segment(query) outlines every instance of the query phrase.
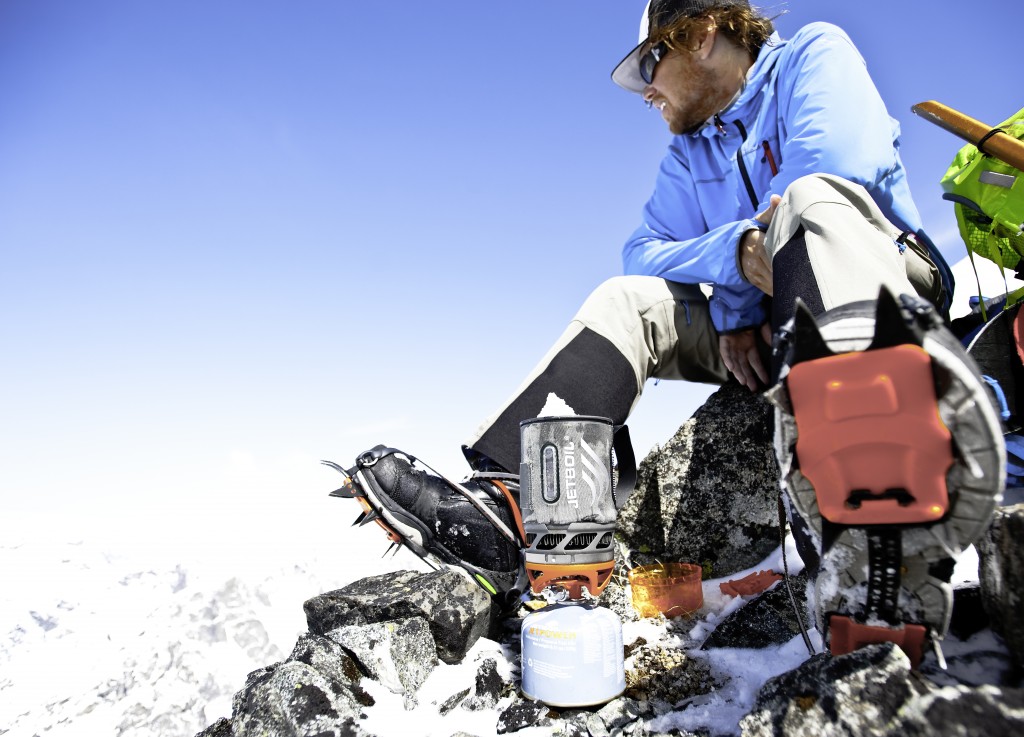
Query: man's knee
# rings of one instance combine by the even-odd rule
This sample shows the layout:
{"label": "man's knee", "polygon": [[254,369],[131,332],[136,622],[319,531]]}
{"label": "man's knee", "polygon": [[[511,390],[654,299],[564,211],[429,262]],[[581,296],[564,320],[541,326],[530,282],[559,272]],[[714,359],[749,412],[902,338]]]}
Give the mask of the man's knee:
{"label": "man's knee", "polygon": [[864,218],[872,222],[887,222],[868,192],[863,186],[852,181],[832,174],[816,173],[803,176],[792,182],[783,193],[781,202],[776,212],[777,217],[782,212],[781,219],[798,218],[809,208],[815,205],[837,205],[851,208]]}
{"label": "man's knee", "polygon": [[832,175],[820,174],[809,174],[801,177],[793,181],[782,193],[782,199],[776,212],[780,210],[788,213],[790,217],[797,216],[812,205],[827,202],[835,204],[843,204],[846,200],[846,195],[849,186],[855,188],[859,186],[849,181]]}
{"label": "man's knee", "polygon": [[912,293],[916,290],[907,279],[905,259],[896,240],[901,231],[887,220],[876,203],[861,185],[832,175],[814,174],[795,180],[786,190],[766,234],[766,250],[772,262],[774,274],[773,322],[777,325],[786,321],[797,296],[817,314],[852,301],[875,299],[882,284],[895,294]]}
{"label": "man's knee", "polygon": [[655,277],[629,275],[610,278],[594,289],[585,301],[575,319],[585,323],[595,320],[603,321],[612,316],[618,321],[625,319],[640,319],[640,315],[653,305],[673,297],[665,280]]}

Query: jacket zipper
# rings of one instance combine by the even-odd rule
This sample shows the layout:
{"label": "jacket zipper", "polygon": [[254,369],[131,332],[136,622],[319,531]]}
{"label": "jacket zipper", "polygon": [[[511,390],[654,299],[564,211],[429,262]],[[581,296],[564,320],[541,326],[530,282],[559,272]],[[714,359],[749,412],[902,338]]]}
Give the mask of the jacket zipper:
{"label": "jacket zipper", "polygon": [[[741,144],[736,153],[737,165],[744,183],[753,208],[756,212],[759,204],[756,192],[754,188],[744,161],[742,155],[742,143],[747,139],[747,131],[738,119],[732,122],[738,129],[741,135]],[[719,130],[724,132],[724,125],[719,117],[716,114],[715,119],[716,126]]]}

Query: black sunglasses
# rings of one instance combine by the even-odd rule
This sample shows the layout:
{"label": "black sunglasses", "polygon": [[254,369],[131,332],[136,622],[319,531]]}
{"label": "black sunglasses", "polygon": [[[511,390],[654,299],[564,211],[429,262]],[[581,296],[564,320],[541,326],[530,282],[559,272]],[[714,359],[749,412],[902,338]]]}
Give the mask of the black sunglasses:
{"label": "black sunglasses", "polygon": [[657,65],[664,57],[668,49],[664,41],[654,45],[640,56],[639,63],[639,72],[642,79],[646,84],[651,84],[653,80],[654,72]]}

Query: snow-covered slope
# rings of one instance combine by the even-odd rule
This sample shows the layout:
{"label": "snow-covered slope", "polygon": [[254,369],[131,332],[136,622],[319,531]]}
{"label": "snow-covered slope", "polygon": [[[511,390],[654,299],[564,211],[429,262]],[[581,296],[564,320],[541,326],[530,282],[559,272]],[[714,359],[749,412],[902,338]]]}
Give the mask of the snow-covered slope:
{"label": "snow-covered slope", "polygon": [[379,565],[371,559],[355,569],[345,561],[298,543],[271,545],[246,551],[166,547],[27,542],[16,546],[0,546],[0,732],[10,736],[94,734],[155,737],[193,734],[230,711],[230,700],[250,671],[283,659],[306,626],[301,603],[312,596],[391,565],[419,568],[413,556]]}
{"label": "snow-covered slope", "polygon": [[[0,565],[7,583],[0,594],[0,734],[10,737],[92,734],[157,737],[191,735],[231,712],[231,696],[243,686],[247,672],[284,659],[306,625],[301,602],[317,593],[340,586],[339,568],[351,579],[393,568],[420,568],[419,561],[406,551],[388,562],[363,554],[359,566],[340,567],[337,559],[294,546],[308,556],[302,563],[281,563],[289,553],[269,546],[238,556],[212,553],[126,550],[110,551],[94,544],[25,544],[0,548]],[[710,658],[723,687],[702,701],[703,706],[674,714],[663,728],[712,728],[717,733],[732,733],[766,678],[797,665],[807,656],[798,637],[784,646],[760,651],[714,651]],[[373,722],[363,725],[382,734],[396,733],[386,715],[405,723],[414,718],[428,733],[449,734],[455,721],[441,718],[435,702],[450,695],[452,683],[472,682],[476,662],[470,659],[465,666],[441,666],[418,696],[419,708],[409,713],[394,696],[379,689]],[[686,650],[699,643],[741,601],[717,593],[717,582],[705,582],[705,612],[678,646]],[[664,625],[647,620],[626,626],[627,642],[641,635],[651,643],[665,638]],[[477,726],[497,719],[493,714],[461,715]],[[498,644],[482,641],[478,648],[500,658]],[[967,557],[964,579],[976,570],[977,560]],[[779,568],[778,550],[761,567]],[[352,530],[351,543],[363,542],[362,534]],[[791,547],[789,561],[800,561]],[[379,708],[396,699],[393,709]]]}

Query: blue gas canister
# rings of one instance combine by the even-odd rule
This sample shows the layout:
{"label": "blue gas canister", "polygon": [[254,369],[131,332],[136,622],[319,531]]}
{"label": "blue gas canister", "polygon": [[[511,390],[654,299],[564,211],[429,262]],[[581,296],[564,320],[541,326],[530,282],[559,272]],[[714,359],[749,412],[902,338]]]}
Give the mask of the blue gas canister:
{"label": "blue gas canister", "polygon": [[552,706],[564,708],[600,705],[620,695],[625,689],[623,645],[621,620],[615,614],[591,601],[568,601],[550,605],[525,617],[522,624],[521,649],[522,692],[527,697]]}

